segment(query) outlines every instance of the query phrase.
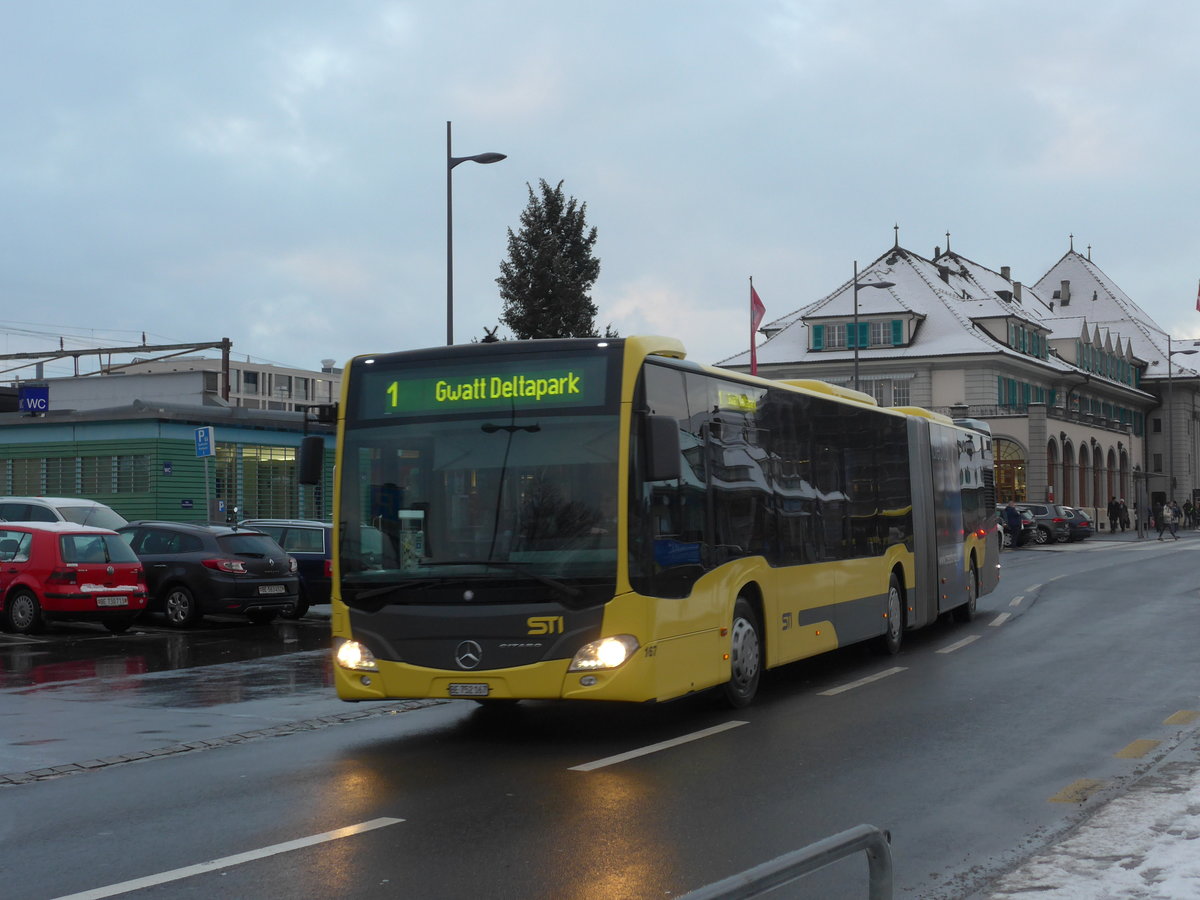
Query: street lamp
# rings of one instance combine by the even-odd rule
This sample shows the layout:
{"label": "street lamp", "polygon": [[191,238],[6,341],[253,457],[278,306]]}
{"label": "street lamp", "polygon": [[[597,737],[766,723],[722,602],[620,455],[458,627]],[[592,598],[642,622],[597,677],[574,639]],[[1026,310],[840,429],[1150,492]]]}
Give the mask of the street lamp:
{"label": "street lamp", "polygon": [[1174,436],[1173,429],[1173,375],[1171,358],[1175,355],[1189,355],[1199,353],[1199,349],[1172,350],[1172,338],[1168,333],[1167,376],[1168,391],[1167,406],[1167,438],[1168,460],[1168,492],[1167,501],[1174,500],[1175,481],[1173,451]]}
{"label": "street lamp", "polygon": [[859,284],[857,262],[855,259],[854,263],[853,296],[853,386],[855,391],[859,391],[859,316],[858,293],[859,289],[867,287],[876,288],[888,288],[894,286],[894,282],[884,281]]}
{"label": "street lamp", "polygon": [[461,163],[469,161],[484,164],[495,163],[506,158],[505,154],[491,152],[463,157],[454,157],[451,152],[451,122],[447,121],[447,345],[453,345],[453,240],[452,217],[452,170]]}

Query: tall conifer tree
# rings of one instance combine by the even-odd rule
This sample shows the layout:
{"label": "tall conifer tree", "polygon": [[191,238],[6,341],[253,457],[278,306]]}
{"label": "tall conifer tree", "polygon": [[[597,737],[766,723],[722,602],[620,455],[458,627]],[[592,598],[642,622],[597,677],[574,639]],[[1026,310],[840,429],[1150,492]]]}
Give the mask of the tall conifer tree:
{"label": "tall conifer tree", "polygon": [[597,234],[595,226],[588,230],[585,217],[586,205],[564,196],[561,181],[553,188],[541,178],[540,197],[528,183],[529,202],[520,219],[521,227],[518,234],[508,229],[508,258],[500,263],[501,276],[496,279],[504,305],[501,320],[518,339],[598,336],[595,327],[596,308],[589,293],[600,272],[600,262],[592,253]]}

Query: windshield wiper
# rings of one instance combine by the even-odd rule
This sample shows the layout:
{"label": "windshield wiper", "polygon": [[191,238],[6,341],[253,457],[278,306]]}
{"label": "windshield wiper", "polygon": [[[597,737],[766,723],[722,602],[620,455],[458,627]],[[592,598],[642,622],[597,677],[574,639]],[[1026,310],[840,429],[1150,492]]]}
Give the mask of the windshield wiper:
{"label": "windshield wiper", "polygon": [[580,590],[558,580],[525,568],[529,563],[517,563],[493,560],[447,560],[443,561],[427,560],[422,560],[420,565],[428,567],[460,565],[473,565],[497,567],[520,573],[551,588],[569,600],[576,600],[583,594]]}

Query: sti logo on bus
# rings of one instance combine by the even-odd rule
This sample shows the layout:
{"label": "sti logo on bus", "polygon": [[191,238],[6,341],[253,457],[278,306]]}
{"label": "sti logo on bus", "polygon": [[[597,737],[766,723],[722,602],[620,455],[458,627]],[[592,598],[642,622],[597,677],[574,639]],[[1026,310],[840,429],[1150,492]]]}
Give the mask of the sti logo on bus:
{"label": "sti logo on bus", "polygon": [[564,632],[564,618],[561,616],[543,616],[539,617],[531,617],[527,619],[528,635],[560,634]]}

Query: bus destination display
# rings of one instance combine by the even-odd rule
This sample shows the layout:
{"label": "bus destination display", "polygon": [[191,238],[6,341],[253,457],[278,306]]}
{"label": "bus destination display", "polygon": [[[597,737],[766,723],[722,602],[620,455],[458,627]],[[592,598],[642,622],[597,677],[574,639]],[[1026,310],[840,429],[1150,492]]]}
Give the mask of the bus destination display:
{"label": "bus destination display", "polygon": [[442,366],[368,371],[364,416],[419,416],[493,410],[534,410],[600,406],[604,403],[608,360],[601,358],[576,357],[568,360],[501,361],[485,366]]}

